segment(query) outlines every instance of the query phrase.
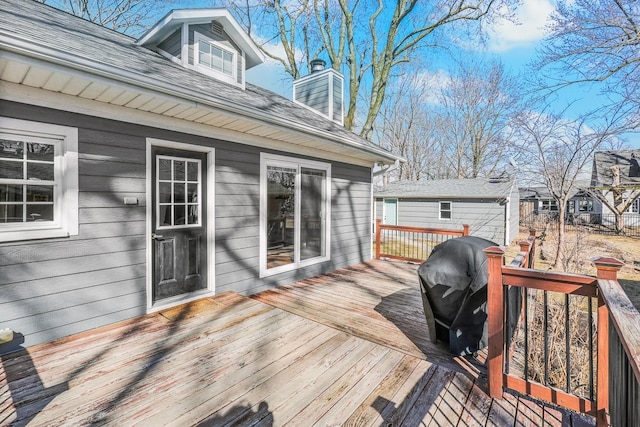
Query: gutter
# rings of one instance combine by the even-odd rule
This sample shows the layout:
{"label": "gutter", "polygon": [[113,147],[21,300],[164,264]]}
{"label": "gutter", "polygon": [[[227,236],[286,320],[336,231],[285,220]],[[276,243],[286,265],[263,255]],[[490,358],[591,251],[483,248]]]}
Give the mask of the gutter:
{"label": "gutter", "polygon": [[294,130],[316,138],[320,138],[379,157],[390,162],[395,162],[402,158],[385,150],[372,147],[367,147],[354,141],[338,137],[330,132],[309,127],[264,113],[259,110],[252,109],[220,99],[214,99],[210,97],[203,97],[199,92],[191,90],[176,90],[175,86],[166,84],[162,82],[143,75],[77,56],[61,51],[29,42],[4,33],[0,33],[0,47],[11,52],[75,70],[92,74],[118,82],[127,84],[154,92],[179,98],[192,103],[195,109],[200,105],[207,106],[257,121],[263,124],[269,124],[289,131]]}

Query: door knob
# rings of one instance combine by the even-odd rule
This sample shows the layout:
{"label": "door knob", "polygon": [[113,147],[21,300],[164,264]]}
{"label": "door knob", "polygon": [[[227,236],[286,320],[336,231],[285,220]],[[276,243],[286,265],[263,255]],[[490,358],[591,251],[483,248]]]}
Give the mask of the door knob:
{"label": "door knob", "polygon": [[151,237],[153,241],[154,240],[164,240],[164,236],[155,234],[156,233],[152,233]]}

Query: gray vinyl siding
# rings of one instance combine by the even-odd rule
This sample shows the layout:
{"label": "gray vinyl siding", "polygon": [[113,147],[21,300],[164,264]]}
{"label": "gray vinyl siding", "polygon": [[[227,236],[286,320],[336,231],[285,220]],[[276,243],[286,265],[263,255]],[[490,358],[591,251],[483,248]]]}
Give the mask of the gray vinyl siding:
{"label": "gray vinyl siding", "polygon": [[181,40],[181,31],[182,30],[178,29],[158,45],[159,48],[177,58],[181,58],[182,45]]}
{"label": "gray vinyl siding", "polygon": [[[484,238],[500,244],[504,244],[505,208],[495,201],[486,201],[469,199],[465,200],[459,199],[422,199],[398,198],[398,225],[431,228],[462,229],[464,224],[469,224],[472,235]],[[439,220],[439,205],[440,201],[452,202],[452,220]],[[376,198],[376,219],[382,219],[383,202],[381,198]]]}
{"label": "gray vinyl siding", "polygon": [[295,96],[295,101],[300,102],[317,111],[325,115],[329,115],[329,83],[328,85],[329,74],[324,74],[314,78],[310,78],[307,80],[296,85]]}
{"label": "gray vinyl siding", "polygon": [[[247,294],[370,259],[371,169],[336,162],[332,163],[331,261],[262,279],[259,275],[259,229],[260,148],[223,141],[3,101],[3,116],[77,127],[79,136],[79,235],[68,238],[0,243],[0,327],[7,327],[25,335],[25,347],[144,314],[146,310],[146,137],[214,147],[216,160],[215,211],[207,214],[215,217],[215,287],[217,294],[229,290]],[[138,198],[138,206],[124,205],[124,196]],[[288,153],[271,151],[281,156]]]}
{"label": "gray vinyl siding", "polygon": [[333,115],[332,119],[341,123],[343,119],[343,104],[342,83],[342,79],[337,77],[338,76],[333,76]]}

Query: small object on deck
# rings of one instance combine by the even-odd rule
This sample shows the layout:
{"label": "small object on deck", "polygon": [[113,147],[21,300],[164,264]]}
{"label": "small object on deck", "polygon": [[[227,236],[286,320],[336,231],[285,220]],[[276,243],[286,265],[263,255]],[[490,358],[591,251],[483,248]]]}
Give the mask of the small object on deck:
{"label": "small object on deck", "polygon": [[[488,278],[487,257],[483,250],[488,247],[497,246],[494,242],[474,236],[465,236],[446,241],[436,246],[429,257],[417,270],[421,287],[422,300],[430,335],[433,342],[439,339],[448,343],[451,352],[458,355],[474,354],[488,345],[487,314],[487,288]],[[514,323],[512,319],[517,319],[519,312],[519,289],[509,293],[510,306],[518,311],[509,316],[509,324]],[[514,328],[508,328],[511,332]]]}
{"label": "small object on deck", "polygon": [[13,341],[14,337],[14,333],[11,329],[5,328],[4,329],[0,329],[0,344],[4,344]]}

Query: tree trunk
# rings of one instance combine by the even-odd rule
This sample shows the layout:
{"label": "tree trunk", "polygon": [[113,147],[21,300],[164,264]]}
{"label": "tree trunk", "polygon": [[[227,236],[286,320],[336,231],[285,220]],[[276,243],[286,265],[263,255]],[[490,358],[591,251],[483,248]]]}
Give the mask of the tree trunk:
{"label": "tree trunk", "polygon": [[615,234],[623,234],[624,230],[624,214],[625,208],[623,205],[623,191],[614,188],[612,192],[613,196],[613,204],[615,208],[613,212],[614,212],[615,216]]}
{"label": "tree trunk", "polygon": [[555,269],[559,268],[564,255],[565,242],[566,238],[565,233],[565,223],[564,219],[566,210],[566,203],[560,202],[558,204],[559,211],[558,212],[558,238],[556,250],[556,254],[553,266],[554,270]]}

